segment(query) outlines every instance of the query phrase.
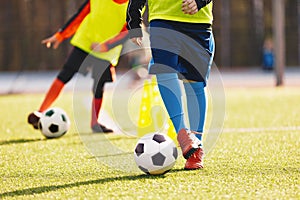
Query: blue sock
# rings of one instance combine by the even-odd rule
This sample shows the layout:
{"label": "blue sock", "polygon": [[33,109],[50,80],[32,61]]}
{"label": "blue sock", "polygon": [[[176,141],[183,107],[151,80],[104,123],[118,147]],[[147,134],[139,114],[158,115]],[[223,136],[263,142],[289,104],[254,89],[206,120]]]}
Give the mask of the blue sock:
{"label": "blue sock", "polygon": [[[206,99],[205,84],[202,82],[187,82],[189,83],[184,83],[185,92],[186,92],[187,103],[188,113],[190,125],[190,129],[198,132],[203,133],[205,123],[206,115],[207,104]],[[198,134],[195,135],[201,140],[202,139],[202,135]]]}
{"label": "blue sock", "polygon": [[177,74],[175,73],[165,73],[156,75],[159,89],[159,90],[170,118],[174,126],[177,133],[178,133],[180,129],[185,128],[186,128],[184,121],[184,116],[183,112],[181,96],[182,96],[180,87]]}

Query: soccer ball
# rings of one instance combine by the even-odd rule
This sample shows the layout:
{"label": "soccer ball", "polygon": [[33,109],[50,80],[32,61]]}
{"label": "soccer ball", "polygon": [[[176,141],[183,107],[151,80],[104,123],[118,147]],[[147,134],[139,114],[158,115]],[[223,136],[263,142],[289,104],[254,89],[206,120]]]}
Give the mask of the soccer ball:
{"label": "soccer ball", "polygon": [[175,164],[176,160],[178,156],[178,152],[175,144],[171,138],[164,134],[156,133],[152,133],[145,135],[139,139],[135,147],[134,154],[135,162],[139,169],[145,173],[150,175],[154,175],[163,174],[169,171]]}
{"label": "soccer ball", "polygon": [[50,108],[43,112],[42,116],[41,116],[38,124],[42,134],[47,138],[57,138],[62,136],[69,130],[70,126],[70,121],[65,111],[60,108]]}

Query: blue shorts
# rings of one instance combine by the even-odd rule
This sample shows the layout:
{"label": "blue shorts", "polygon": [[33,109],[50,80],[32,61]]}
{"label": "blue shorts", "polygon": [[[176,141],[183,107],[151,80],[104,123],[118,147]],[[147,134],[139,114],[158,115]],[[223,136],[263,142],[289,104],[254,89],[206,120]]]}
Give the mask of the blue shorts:
{"label": "blue shorts", "polygon": [[178,77],[181,79],[185,79],[200,82],[204,82],[206,83],[213,60],[215,46],[214,39],[210,24],[203,24],[187,23],[163,20],[152,20],[150,23],[150,40],[153,62],[153,63],[149,65],[149,74],[166,73],[178,73]]}

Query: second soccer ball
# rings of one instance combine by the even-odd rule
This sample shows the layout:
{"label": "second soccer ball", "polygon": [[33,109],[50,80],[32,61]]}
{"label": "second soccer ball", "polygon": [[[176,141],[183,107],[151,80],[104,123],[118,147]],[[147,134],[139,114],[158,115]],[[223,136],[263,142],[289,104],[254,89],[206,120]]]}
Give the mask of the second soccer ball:
{"label": "second soccer ball", "polygon": [[57,138],[62,136],[69,130],[70,126],[70,120],[68,116],[65,111],[60,108],[50,108],[46,110],[40,118],[39,123],[39,128],[44,136],[47,138]]}

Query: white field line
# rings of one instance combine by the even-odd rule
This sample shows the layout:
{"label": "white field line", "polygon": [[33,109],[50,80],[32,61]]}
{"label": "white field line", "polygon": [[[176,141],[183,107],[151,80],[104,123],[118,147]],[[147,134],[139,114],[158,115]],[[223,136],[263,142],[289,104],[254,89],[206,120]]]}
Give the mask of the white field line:
{"label": "white field line", "polygon": [[285,131],[300,131],[300,126],[288,126],[284,127],[285,126],[281,127],[271,127],[253,128],[224,128],[222,132],[225,133],[241,133],[258,132],[268,132]]}

